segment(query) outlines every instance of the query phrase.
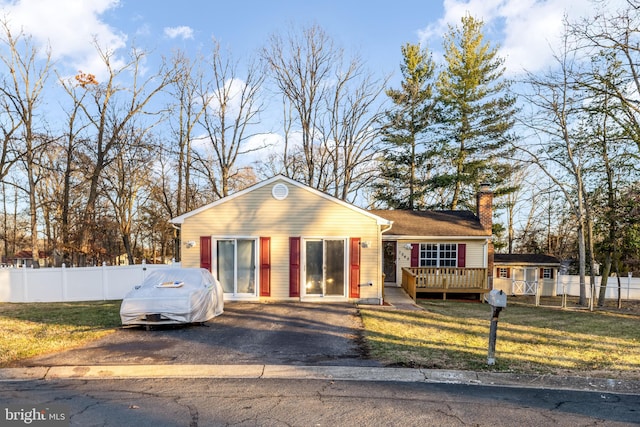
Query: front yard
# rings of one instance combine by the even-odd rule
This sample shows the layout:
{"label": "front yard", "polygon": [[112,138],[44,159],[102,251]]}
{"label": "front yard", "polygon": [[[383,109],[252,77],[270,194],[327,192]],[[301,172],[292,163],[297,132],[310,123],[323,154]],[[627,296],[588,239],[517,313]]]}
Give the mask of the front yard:
{"label": "front yard", "polygon": [[0,363],[0,367],[9,366],[22,359],[53,352],[65,350],[80,346],[114,331],[120,324],[119,310],[121,301],[102,302],[58,303],[0,303]]}
{"label": "front yard", "polygon": [[640,315],[636,313],[619,313],[608,311],[565,310],[511,304],[500,313],[496,345],[496,365],[487,366],[487,358],[491,307],[486,304],[448,301],[419,301],[425,311],[405,312],[375,309],[361,309],[366,338],[372,357],[392,365],[441,369],[488,370],[527,373],[567,375],[586,375],[617,378],[640,379]]}
{"label": "front yard", "polygon": [[[623,312],[572,310],[564,310],[515,304],[510,301],[508,306],[501,314],[497,333],[496,364],[490,367],[486,365],[491,308],[487,305],[473,302],[434,301],[420,301],[426,311],[401,311],[384,308],[359,307],[364,326],[364,335],[371,357],[391,366],[421,367],[441,369],[486,370],[509,372],[569,375],[586,375],[613,378],[640,379],[640,311]],[[0,304],[0,367],[15,366],[22,359],[81,346],[112,332],[120,327],[119,309],[120,301],[68,303]]]}

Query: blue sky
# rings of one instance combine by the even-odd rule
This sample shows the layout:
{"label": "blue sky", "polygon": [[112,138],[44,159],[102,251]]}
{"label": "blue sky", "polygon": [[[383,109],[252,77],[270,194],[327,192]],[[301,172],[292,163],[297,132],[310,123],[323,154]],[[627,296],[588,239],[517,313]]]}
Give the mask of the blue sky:
{"label": "blue sky", "polygon": [[[288,1],[264,1],[232,2],[226,1],[192,2],[179,3],[165,0],[159,2],[139,1],[123,1],[121,5],[104,16],[113,27],[127,28],[127,34],[132,34],[133,29],[145,31],[145,43],[156,41],[159,45],[166,46],[194,47],[214,36],[226,47],[230,48],[235,55],[247,54],[261,47],[271,33],[287,29],[294,25],[318,24],[346,49],[360,51],[362,56],[373,63],[386,65],[390,70],[398,65],[392,58],[399,58],[400,46],[407,41],[417,42],[417,30],[442,13],[442,7],[438,2],[418,1],[404,1],[393,7],[393,2],[385,1],[351,2],[334,0],[318,2]],[[191,39],[184,39],[182,34],[170,41],[164,32],[165,28],[182,27],[191,29]]]}
{"label": "blue sky", "polygon": [[[123,57],[131,44],[152,51],[151,58],[168,57],[178,48],[194,55],[199,51],[208,52],[213,36],[232,53],[234,60],[242,60],[266,45],[268,37],[275,32],[285,33],[292,28],[318,24],[348,55],[359,54],[366,67],[380,80],[390,75],[391,87],[398,87],[400,79],[401,46],[406,43],[421,43],[435,52],[434,57],[438,62],[443,36],[451,25],[458,25],[462,16],[469,14],[485,22],[485,34],[494,46],[499,45],[509,77],[516,77],[525,69],[532,72],[542,71],[553,62],[553,48],[559,45],[563,16],[573,19],[593,14],[596,6],[592,0],[370,0],[327,0],[315,2],[287,0],[204,1],[136,0],[0,0],[0,9],[13,30],[21,29],[32,37],[35,44],[42,48],[50,45],[55,71],[62,76],[73,76],[80,70],[97,75],[99,82],[105,70],[93,44],[94,38],[103,49],[108,48]],[[268,144],[278,144],[277,120],[265,119],[265,112],[257,137],[248,142],[250,147],[264,146],[268,134]],[[612,9],[625,0],[608,0],[599,4]],[[155,64],[150,62],[145,65],[153,73]],[[49,106],[60,104],[54,96]],[[58,109],[49,108],[49,114]]]}
{"label": "blue sky", "polygon": [[[155,46],[164,52],[176,46],[187,50],[205,46],[213,36],[220,41],[223,47],[230,49],[235,57],[244,57],[261,48],[272,33],[287,30],[294,26],[318,24],[346,51],[360,54],[370,68],[377,70],[384,74],[393,72],[398,69],[400,61],[400,46],[407,42],[415,43],[419,39],[418,30],[442,14],[442,3],[427,1],[402,1],[395,3],[381,0],[354,2],[333,0],[318,2],[309,2],[288,0],[231,2],[227,1],[189,1],[182,3],[167,0],[155,1],[121,1],[119,5],[104,15],[105,21],[115,28],[125,29],[125,33],[138,39],[146,46]],[[170,28],[174,29],[183,28],[182,32],[164,32]],[[175,34],[174,38],[169,38],[169,34]]]}
{"label": "blue sky", "polygon": [[[99,74],[97,57],[91,43],[95,36],[102,46],[121,49],[131,43],[168,56],[176,46],[192,52],[207,46],[211,37],[215,37],[238,58],[247,55],[263,46],[267,37],[275,31],[285,30],[292,25],[318,24],[346,51],[359,53],[370,68],[382,74],[391,73],[399,74],[400,45],[421,42],[436,51],[440,49],[442,35],[450,24],[456,25],[465,12],[484,20],[486,33],[493,43],[502,45],[501,54],[506,58],[510,75],[517,74],[525,68],[533,72],[543,68],[551,61],[552,47],[557,45],[564,13],[573,18],[590,14],[596,6],[589,0],[385,0],[327,0],[315,2],[286,0],[205,1],[137,0],[0,0],[0,6],[14,28],[24,28],[39,44],[50,44],[58,71],[72,73],[78,69]],[[622,0],[609,0],[606,7],[612,8]]]}

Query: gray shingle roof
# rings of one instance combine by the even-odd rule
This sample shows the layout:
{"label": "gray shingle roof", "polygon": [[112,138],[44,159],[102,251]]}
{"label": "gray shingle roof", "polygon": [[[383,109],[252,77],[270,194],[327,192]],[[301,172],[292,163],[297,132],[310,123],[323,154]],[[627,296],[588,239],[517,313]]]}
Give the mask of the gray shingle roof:
{"label": "gray shingle roof", "polygon": [[503,254],[496,253],[494,256],[494,264],[535,264],[537,265],[554,264],[560,265],[560,260],[557,258],[549,255],[541,254]]}
{"label": "gray shingle roof", "polygon": [[371,210],[370,212],[385,219],[393,221],[393,226],[390,231],[383,234],[386,236],[423,236],[427,237],[432,236],[491,236],[483,228],[477,216],[473,213],[469,211],[422,211],[400,210]]}

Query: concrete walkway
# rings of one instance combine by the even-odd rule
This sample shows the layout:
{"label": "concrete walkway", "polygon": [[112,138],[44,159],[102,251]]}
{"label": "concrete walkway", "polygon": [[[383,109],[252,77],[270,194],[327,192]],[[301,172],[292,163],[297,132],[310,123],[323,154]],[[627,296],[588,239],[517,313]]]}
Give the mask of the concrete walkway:
{"label": "concrete walkway", "polygon": [[399,287],[394,287],[386,286],[384,289],[384,301],[386,304],[380,307],[394,308],[392,309],[415,311],[419,311],[424,310],[422,307],[418,306],[404,290],[403,288]]}

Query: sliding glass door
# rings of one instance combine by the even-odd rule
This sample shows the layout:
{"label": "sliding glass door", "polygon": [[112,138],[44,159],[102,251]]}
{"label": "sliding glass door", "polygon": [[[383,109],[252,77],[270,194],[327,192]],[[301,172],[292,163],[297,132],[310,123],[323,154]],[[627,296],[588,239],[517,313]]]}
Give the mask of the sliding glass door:
{"label": "sliding glass door", "polygon": [[216,251],[214,255],[217,277],[223,287],[225,294],[231,294],[234,296],[256,296],[256,239],[217,239],[214,246]]}
{"label": "sliding glass door", "polygon": [[309,239],[305,241],[305,269],[306,273],[305,282],[305,292],[306,296],[345,296],[345,239]]}

